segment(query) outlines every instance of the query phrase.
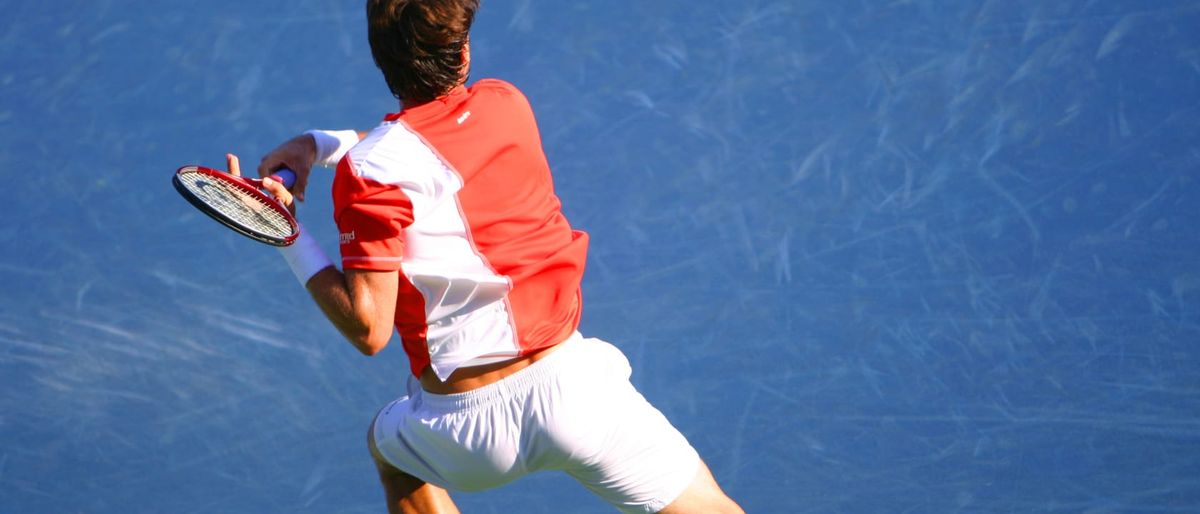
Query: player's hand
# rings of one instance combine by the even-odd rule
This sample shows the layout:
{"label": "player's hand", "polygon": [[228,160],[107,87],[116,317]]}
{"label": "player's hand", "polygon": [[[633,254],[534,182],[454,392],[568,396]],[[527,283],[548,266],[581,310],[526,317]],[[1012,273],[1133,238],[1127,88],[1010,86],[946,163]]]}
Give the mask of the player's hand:
{"label": "player's hand", "polygon": [[[294,195],[296,200],[304,201],[307,184],[317,153],[316,143],[312,136],[306,134],[302,134],[285,142],[274,149],[262,158],[257,170],[260,177],[268,177],[280,168],[289,168],[297,175],[289,196]],[[267,187],[268,191],[274,192],[271,188]],[[287,205],[291,208],[290,199]],[[276,195],[282,201],[283,197]]]}
{"label": "player's hand", "polygon": [[[262,179],[262,186],[295,216],[294,196],[283,184],[268,176]],[[240,163],[239,158],[234,154],[226,154],[228,171],[232,175],[241,176]]]}

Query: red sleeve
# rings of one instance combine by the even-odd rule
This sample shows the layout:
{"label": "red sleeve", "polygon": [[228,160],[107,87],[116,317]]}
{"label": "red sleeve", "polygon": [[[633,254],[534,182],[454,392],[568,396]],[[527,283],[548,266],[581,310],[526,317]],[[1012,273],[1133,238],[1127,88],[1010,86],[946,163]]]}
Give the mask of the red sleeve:
{"label": "red sleeve", "polygon": [[376,271],[394,271],[399,269],[404,251],[403,229],[413,222],[413,207],[409,197],[398,185],[384,184],[356,175],[350,158],[344,158],[338,165],[332,188],[335,220],[338,227],[343,268]]}

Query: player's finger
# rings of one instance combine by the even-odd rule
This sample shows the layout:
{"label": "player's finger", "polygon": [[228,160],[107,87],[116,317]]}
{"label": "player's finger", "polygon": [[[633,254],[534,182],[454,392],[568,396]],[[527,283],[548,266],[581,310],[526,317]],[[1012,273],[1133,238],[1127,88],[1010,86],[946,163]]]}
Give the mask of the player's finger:
{"label": "player's finger", "polygon": [[226,155],[228,168],[230,174],[237,176],[241,176],[240,165],[239,160],[237,156],[231,153]]}
{"label": "player's finger", "polygon": [[273,174],[282,169],[291,170],[295,177],[292,184],[289,189],[290,192],[297,202],[304,202],[304,189],[307,183],[307,179],[309,172],[303,167],[293,164],[289,161],[281,161],[269,174]]}
{"label": "player's finger", "polygon": [[297,172],[297,178],[292,188],[292,191],[297,201],[303,202],[305,199],[305,193],[309,173],[301,173]]}
{"label": "player's finger", "polygon": [[269,176],[262,179],[263,188],[265,189],[276,198],[286,207],[291,207],[293,203],[293,196],[282,183],[279,182],[272,177]]}

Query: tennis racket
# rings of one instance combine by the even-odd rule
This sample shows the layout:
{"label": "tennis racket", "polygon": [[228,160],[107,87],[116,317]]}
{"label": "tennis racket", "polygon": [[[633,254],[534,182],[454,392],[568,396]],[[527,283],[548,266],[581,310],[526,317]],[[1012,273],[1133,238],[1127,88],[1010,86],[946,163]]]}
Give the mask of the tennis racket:
{"label": "tennis racket", "polygon": [[[299,229],[297,222],[288,209],[262,190],[262,180],[251,179],[200,166],[190,165],[179,168],[172,178],[173,186],[185,199],[202,212],[224,225],[249,238],[274,246],[287,246],[293,243],[298,235]],[[295,180],[295,173],[287,169],[280,169],[271,177],[290,188]]]}

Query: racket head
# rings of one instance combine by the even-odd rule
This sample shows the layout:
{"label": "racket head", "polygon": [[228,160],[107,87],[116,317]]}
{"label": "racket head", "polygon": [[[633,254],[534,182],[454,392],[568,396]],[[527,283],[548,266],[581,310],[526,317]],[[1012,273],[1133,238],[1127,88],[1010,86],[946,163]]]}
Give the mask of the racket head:
{"label": "racket head", "polygon": [[215,220],[240,234],[260,242],[274,246],[288,246],[294,242],[299,232],[299,226],[293,215],[276,200],[260,189],[261,181],[248,179],[202,166],[189,165],[179,168],[173,176],[172,183],[181,196],[199,210]]}

